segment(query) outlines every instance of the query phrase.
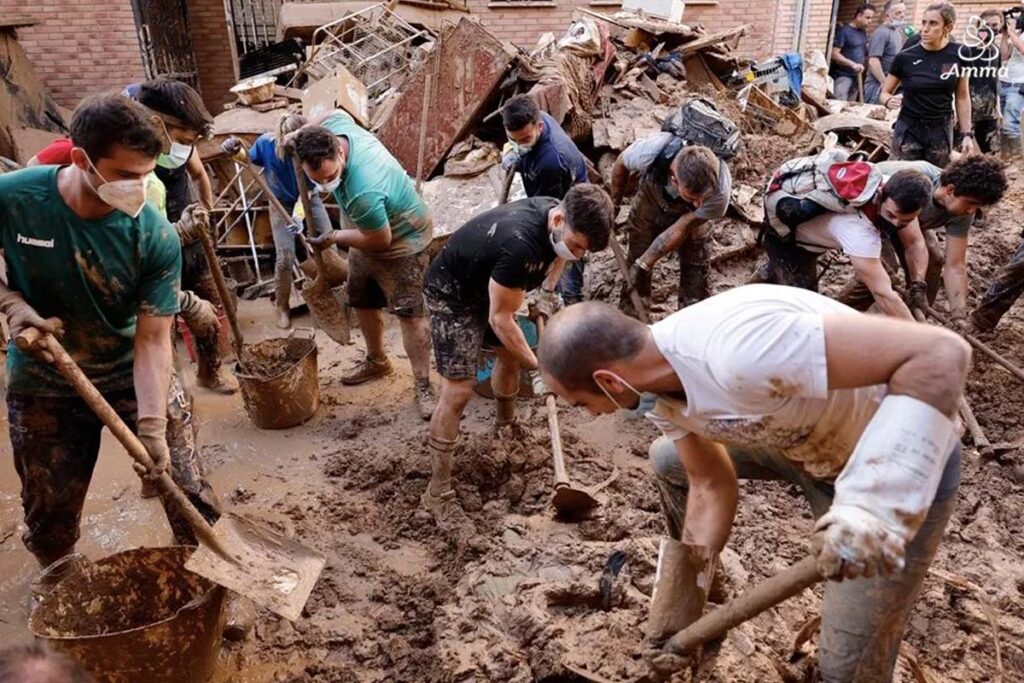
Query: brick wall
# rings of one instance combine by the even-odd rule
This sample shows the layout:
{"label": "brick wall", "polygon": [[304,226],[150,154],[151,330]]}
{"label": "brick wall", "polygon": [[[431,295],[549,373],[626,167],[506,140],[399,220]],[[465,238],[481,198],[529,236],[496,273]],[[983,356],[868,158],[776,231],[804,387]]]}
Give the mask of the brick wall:
{"label": "brick wall", "polygon": [[200,80],[201,91],[207,108],[215,115],[221,111],[224,104],[236,98],[228,91],[236,83],[234,61],[232,50],[232,40],[228,29],[223,0],[187,0],[187,4],[190,32]]}
{"label": "brick wall", "polygon": [[143,78],[144,70],[130,0],[47,0],[31,3],[21,0],[0,0],[0,14],[13,10],[27,11],[39,21],[35,26],[18,28],[18,38],[41,80],[58,104],[71,108],[84,96],[123,86]]}

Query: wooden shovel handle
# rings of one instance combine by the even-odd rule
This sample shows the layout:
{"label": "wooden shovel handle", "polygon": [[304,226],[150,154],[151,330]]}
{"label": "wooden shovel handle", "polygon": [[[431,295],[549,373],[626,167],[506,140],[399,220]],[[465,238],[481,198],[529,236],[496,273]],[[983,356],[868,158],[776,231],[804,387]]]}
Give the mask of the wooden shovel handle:
{"label": "wooden shovel handle", "polygon": [[[564,454],[558,419],[557,409],[555,396],[549,393],[545,398],[550,436],[552,445],[553,462],[556,488],[569,483],[564,461]],[[538,330],[538,339],[543,335],[545,324],[543,316],[538,316],[535,323]]]}
{"label": "wooden shovel handle", "polygon": [[[962,335],[969,343],[1003,367],[1020,380],[1024,382],[1024,370],[1010,361],[973,335],[968,333]],[[952,328],[951,321],[930,307],[927,310],[927,314],[941,324],[948,328]]]}
{"label": "wooden shovel handle", "polygon": [[206,259],[209,265],[213,279],[231,328],[234,348],[237,362],[243,365],[242,350],[244,342],[237,318],[237,313],[221,267],[215,251],[213,240],[209,230],[209,225],[204,225],[199,232],[199,239]]}
{"label": "wooden shovel handle", "polygon": [[699,645],[722,636],[730,629],[752,618],[783,601],[798,594],[807,588],[824,579],[818,570],[816,557],[810,556],[756,585],[728,603],[710,612],[672,637],[665,646],[665,650],[684,654],[689,652]]}
{"label": "wooden shovel handle", "polygon": [[643,305],[643,301],[636,289],[635,284],[630,277],[630,269],[626,257],[613,234],[609,242],[616,261],[622,273],[630,297],[637,315],[641,322],[646,324],[650,322],[649,316]]}
{"label": "wooden shovel handle", "polygon": [[[124,422],[55,338],[35,328],[28,328],[17,335],[15,342],[19,349],[26,352],[45,350],[53,356],[56,368],[128,452],[133,459],[147,470],[153,467],[153,461],[144,445]],[[166,471],[155,482],[161,493],[170,497],[181,511],[201,542],[226,558],[231,559],[230,555],[215,536],[211,527],[190,502]]]}
{"label": "wooden shovel handle", "polygon": [[[309,194],[309,189],[303,169],[299,160],[296,156],[292,156],[292,161],[295,172],[299,197],[302,204],[305,217],[308,226],[312,226],[313,222],[312,213],[312,206]],[[326,273],[320,251],[314,248],[309,244],[304,235],[299,234],[298,237],[306,251],[313,257],[318,269],[318,277],[322,278],[326,278]]]}

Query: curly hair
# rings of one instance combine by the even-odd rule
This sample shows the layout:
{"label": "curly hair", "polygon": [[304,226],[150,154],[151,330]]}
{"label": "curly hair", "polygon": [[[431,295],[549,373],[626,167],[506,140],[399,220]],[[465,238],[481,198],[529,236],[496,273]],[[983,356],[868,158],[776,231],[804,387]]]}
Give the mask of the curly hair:
{"label": "curly hair", "polygon": [[567,193],[562,203],[565,213],[565,218],[571,230],[586,236],[588,243],[588,251],[593,252],[602,251],[608,246],[614,215],[613,204],[608,194],[600,187],[587,183],[582,183],[573,186]]}
{"label": "curly hair", "polygon": [[1008,188],[1008,182],[1004,169],[1004,164],[993,155],[972,155],[961,158],[947,166],[940,176],[941,185],[952,185],[955,196],[966,196],[977,200],[984,205],[993,205],[1000,201]]}
{"label": "curly hair", "polygon": [[333,158],[338,152],[340,145],[338,138],[328,130],[320,126],[307,126],[299,131],[293,139],[292,144],[295,153],[301,161],[308,164],[315,171],[319,169],[323,161]]}

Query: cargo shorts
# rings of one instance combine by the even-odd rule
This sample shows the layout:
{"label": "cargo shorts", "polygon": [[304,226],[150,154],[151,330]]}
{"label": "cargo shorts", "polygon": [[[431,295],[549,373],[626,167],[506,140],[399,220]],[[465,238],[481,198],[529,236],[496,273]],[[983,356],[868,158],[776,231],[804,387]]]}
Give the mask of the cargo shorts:
{"label": "cargo shorts", "polygon": [[423,285],[426,269],[429,263],[429,254],[427,250],[411,255],[394,258],[380,258],[356,249],[349,249],[348,297],[350,306],[359,309],[386,309],[399,318],[419,318],[425,316]]}
{"label": "cargo shorts", "polygon": [[430,316],[431,334],[437,370],[442,377],[452,380],[476,379],[481,350],[498,348],[503,346],[488,323],[486,310],[478,311],[451,305],[447,300],[432,296],[428,293],[426,303]]}

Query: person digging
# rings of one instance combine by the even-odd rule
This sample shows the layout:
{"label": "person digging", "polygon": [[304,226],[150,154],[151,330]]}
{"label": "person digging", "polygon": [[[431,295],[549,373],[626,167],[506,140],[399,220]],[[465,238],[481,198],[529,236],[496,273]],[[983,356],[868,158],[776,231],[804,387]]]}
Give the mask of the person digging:
{"label": "person digging", "polygon": [[646,326],[604,303],[583,303],[555,314],[540,342],[538,354],[543,381],[569,403],[596,415],[641,407],[663,434],[649,449],[669,535],[662,540],[643,653],[656,678],[663,679],[698,661],[694,655],[663,649],[669,638],[701,616],[721,549],[728,540],[739,498],[737,478],[788,481],[801,489],[815,517],[813,551],[826,584],[822,608],[819,666],[824,682],[890,681],[904,629],[955,504],[960,474],[959,430],[955,418],[970,362],[970,346],[956,334],[939,327],[860,313],[822,295],[797,288],[761,284],[736,287]]}
{"label": "person digging", "polygon": [[[562,201],[545,197],[526,199],[505,204],[478,215],[454,232],[427,271],[425,292],[431,320],[434,354],[441,381],[440,401],[431,419],[427,443],[433,473],[421,501],[443,530],[456,527],[464,521],[452,486],[451,473],[461,417],[475,387],[480,352],[484,348],[494,349],[496,360],[491,380],[496,402],[496,427],[513,423],[521,367],[534,372],[538,363],[515,319],[528,295],[540,289],[532,300],[540,315],[550,315],[562,305],[555,290],[565,262],[573,262],[589,252],[604,250],[608,245],[613,217],[612,201],[601,188],[588,184],[578,184],[569,189]],[[542,383],[534,381],[535,394],[547,393]]]}
{"label": "person digging", "polygon": [[382,310],[386,307],[399,319],[403,342],[414,376],[414,398],[419,414],[425,420],[430,419],[437,399],[429,379],[430,355],[430,331],[423,300],[423,280],[429,257],[427,249],[432,238],[432,218],[407,173],[378,139],[362,128],[346,113],[339,110],[320,120],[318,125],[307,125],[291,135],[287,143],[301,161],[303,170],[321,194],[332,194],[340,209],[345,228],[308,239],[314,249],[324,249],[333,244],[349,250],[348,296],[351,307],[355,309],[366,346],[366,358],[341,380],[345,385],[355,385],[389,375],[393,370],[384,347]]}

